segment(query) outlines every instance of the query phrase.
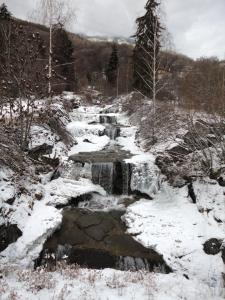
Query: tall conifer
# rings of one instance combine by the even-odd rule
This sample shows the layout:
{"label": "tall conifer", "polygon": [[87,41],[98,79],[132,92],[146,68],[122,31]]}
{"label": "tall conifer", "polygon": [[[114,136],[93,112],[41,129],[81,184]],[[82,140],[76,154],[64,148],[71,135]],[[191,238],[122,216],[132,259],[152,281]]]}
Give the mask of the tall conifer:
{"label": "tall conifer", "polygon": [[154,0],[148,0],[146,6],[145,5],[146,12],[144,16],[140,17],[136,20],[137,26],[137,31],[134,37],[136,42],[133,54],[133,73],[133,84],[134,88],[138,90],[147,96],[151,98],[153,97],[155,87],[154,86],[157,76],[158,66],[159,62],[160,40],[160,35],[162,28],[159,19],[157,11],[159,5],[158,1]]}

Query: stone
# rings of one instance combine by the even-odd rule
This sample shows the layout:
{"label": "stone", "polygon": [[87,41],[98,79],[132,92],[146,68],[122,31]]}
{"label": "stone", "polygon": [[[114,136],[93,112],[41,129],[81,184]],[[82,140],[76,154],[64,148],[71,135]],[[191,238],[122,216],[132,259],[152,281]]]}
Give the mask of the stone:
{"label": "stone", "polygon": [[1,252],[7,248],[9,244],[16,242],[17,240],[22,234],[21,230],[15,224],[12,224],[8,225],[1,225],[0,228],[0,252]]}
{"label": "stone", "polygon": [[40,157],[47,154],[51,154],[52,152],[53,146],[51,145],[49,145],[45,143],[44,144],[37,146],[33,148],[29,149],[28,153],[32,158],[37,160]]}
{"label": "stone", "polygon": [[221,250],[222,242],[219,240],[215,238],[213,238],[209,240],[204,243],[203,248],[206,254],[210,255],[214,255],[218,254]]}
{"label": "stone", "polygon": [[43,197],[43,195],[40,191],[40,193],[35,193],[35,198],[40,201]]}
{"label": "stone", "polygon": [[15,195],[14,197],[7,199],[5,202],[10,205],[14,205],[12,204],[14,203],[16,198],[15,199]]}
{"label": "stone", "polygon": [[[162,270],[168,273],[172,271],[165,263],[162,256],[152,249],[146,248],[133,239],[134,238],[126,233],[126,227],[121,218],[124,212],[116,210],[107,212],[99,211],[91,211],[78,208],[65,208],[63,215],[62,227],[50,237],[45,244],[43,249],[43,253],[54,253],[59,259],[67,255],[67,263],[75,263],[90,268],[94,267],[99,269],[109,267],[123,270],[128,265],[119,262],[129,260],[133,263],[132,268],[137,269],[142,268],[146,266],[147,270],[153,270],[155,266],[162,266]],[[39,258],[39,264],[41,263],[42,257]],[[57,256],[60,248],[60,255]],[[137,264],[138,260],[141,263]]]}

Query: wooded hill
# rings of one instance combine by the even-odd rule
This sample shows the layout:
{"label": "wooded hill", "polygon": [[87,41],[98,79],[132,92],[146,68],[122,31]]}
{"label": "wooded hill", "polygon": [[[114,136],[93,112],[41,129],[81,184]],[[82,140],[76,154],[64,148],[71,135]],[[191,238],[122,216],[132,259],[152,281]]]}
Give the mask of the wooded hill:
{"label": "wooded hill", "polygon": [[[53,85],[53,89],[54,93],[58,94],[65,90],[74,90],[76,91],[86,89],[89,85],[107,95],[113,95],[126,93],[132,91],[132,81],[133,69],[132,65],[133,45],[127,43],[121,44],[117,44],[119,64],[117,86],[115,87],[108,83],[105,73],[111,55],[113,43],[106,41],[96,41],[74,33],[68,33],[68,37],[72,43],[72,47],[73,51],[71,65],[75,71],[75,82],[72,85],[64,75],[62,70],[56,69]],[[47,72],[49,40],[49,31],[47,27],[42,25],[13,18],[14,23],[23,33],[32,36],[37,33],[41,47],[38,56],[38,61],[35,65],[35,70],[42,74],[39,77],[39,88],[42,92],[42,94],[46,94],[47,86]],[[163,52],[162,58],[165,67],[161,71],[161,76],[177,78],[189,68],[193,62],[190,58],[173,52]],[[57,40],[53,38],[54,47],[59,50],[65,48],[62,39],[58,38]],[[33,45],[37,42],[32,37],[29,41],[32,50],[36,47]],[[35,84],[34,74],[29,74]],[[21,52],[19,56],[23,57],[25,53]],[[1,72],[1,76],[3,79],[5,74]],[[17,37],[20,41],[21,36]],[[65,55],[62,52],[61,56]]]}

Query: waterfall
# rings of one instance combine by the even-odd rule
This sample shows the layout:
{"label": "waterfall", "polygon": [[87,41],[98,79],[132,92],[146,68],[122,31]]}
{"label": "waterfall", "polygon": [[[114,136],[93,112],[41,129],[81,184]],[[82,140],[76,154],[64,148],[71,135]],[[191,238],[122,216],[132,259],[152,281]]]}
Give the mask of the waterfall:
{"label": "waterfall", "polygon": [[133,166],[132,169],[131,186],[130,184],[132,192],[139,192],[148,195],[149,197],[153,197],[155,193],[159,190],[160,186],[160,178],[159,173],[160,175],[158,168],[152,163],[141,163]]}
{"label": "waterfall", "polygon": [[100,123],[103,124],[117,124],[116,116],[102,115],[100,115],[99,118]]}
{"label": "waterfall", "polygon": [[110,194],[123,195],[121,194],[128,195],[130,192],[131,170],[131,169],[130,165],[123,162],[111,162],[113,163],[107,162],[109,163],[93,163],[92,166],[92,180],[94,184],[98,184],[100,185]]}
{"label": "waterfall", "polygon": [[107,127],[106,125],[105,134],[112,140],[116,140],[116,138],[120,136],[120,128],[112,125],[108,125]]}
{"label": "waterfall", "polygon": [[151,266],[149,264],[148,260],[143,258],[129,257],[131,256],[124,257],[120,256],[117,262],[117,269],[126,271],[133,270],[131,271],[145,270],[149,271],[151,270]]}
{"label": "waterfall", "polygon": [[127,163],[122,163],[122,170],[123,186],[123,190],[122,194],[125,195],[129,195],[130,193],[131,174],[131,165]]}
{"label": "waterfall", "polygon": [[113,182],[114,168],[114,164],[112,163],[95,163],[93,164],[92,165],[92,180],[94,184],[98,184],[102,186],[109,194],[112,194],[113,192]]}

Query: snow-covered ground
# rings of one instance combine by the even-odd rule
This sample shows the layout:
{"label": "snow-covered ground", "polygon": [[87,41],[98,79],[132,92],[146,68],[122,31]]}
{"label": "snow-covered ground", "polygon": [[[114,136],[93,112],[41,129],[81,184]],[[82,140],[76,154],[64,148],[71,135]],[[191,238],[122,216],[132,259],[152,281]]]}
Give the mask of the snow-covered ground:
{"label": "snow-covered ground", "polygon": [[[225,272],[225,267],[222,260],[221,253],[214,255],[207,255],[203,249],[203,244],[211,238],[215,238],[224,240],[225,236],[224,225],[220,225],[216,221],[204,214],[200,213],[196,204],[193,204],[188,197],[188,192],[186,187],[179,189],[171,188],[165,183],[158,194],[155,197],[153,201],[142,200],[134,204],[129,207],[125,216],[123,217],[128,227],[128,232],[134,235],[136,239],[144,245],[153,248],[159,253],[161,253],[168,264],[176,272],[180,274],[186,274],[190,279],[195,278],[207,284],[216,290],[219,295],[224,293],[223,288],[223,283],[221,274]],[[204,193],[205,200],[211,196]]]}
{"label": "snow-covered ground", "polygon": [[[197,198],[197,203],[193,204],[188,194],[187,187],[179,188],[172,188],[165,180],[155,163],[155,156],[151,153],[146,153],[136,144],[136,132],[138,128],[129,124],[129,118],[123,113],[119,105],[114,114],[109,112],[115,109],[111,106],[102,108],[101,106],[80,107],[71,113],[66,128],[78,143],[69,149],[60,140],[56,134],[51,132],[46,126],[33,126],[31,133],[33,140],[29,147],[39,146],[45,143],[53,147],[52,157],[59,157],[63,167],[69,165],[68,156],[82,152],[100,151],[109,145],[110,139],[104,134],[105,128],[104,124],[99,124],[99,117],[102,112],[106,112],[111,116],[116,116],[118,122],[121,126],[120,136],[114,143],[122,149],[130,152],[134,156],[125,161],[134,165],[131,181],[131,189],[136,190],[153,198],[153,200],[143,199],[129,206],[123,219],[127,225],[129,234],[134,235],[135,239],[146,247],[152,248],[162,255],[167,264],[173,269],[174,273],[168,274],[161,274],[137,272],[122,272],[108,269],[100,271],[68,267],[49,273],[44,270],[33,272],[29,269],[21,270],[21,266],[31,266],[39,254],[46,239],[60,226],[62,219],[61,210],[55,208],[59,205],[66,205],[70,199],[88,193],[96,193],[105,197],[106,193],[102,187],[95,185],[87,178],[74,179],[69,176],[62,176],[50,182],[52,174],[40,175],[37,180],[21,181],[27,191],[26,195],[18,192],[18,188],[14,183],[14,174],[8,169],[0,169],[0,199],[1,207],[0,225],[9,222],[17,225],[24,234],[0,254],[0,274],[0,299],[44,299],[100,299],[105,300],[124,299],[129,300],[143,299],[174,300],[179,299],[196,300],[224,299],[225,294],[222,273],[225,273],[225,269],[220,252],[216,255],[207,255],[203,249],[203,244],[211,238],[216,238],[222,241],[225,239],[225,203],[224,188],[219,186],[216,181],[198,180],[193,185]],[[9,199],[15,197],[13,205],[6,203]],[[66,100],[70,101],[72,95],[65,95]],[[40,199],[34,200],[36,194],[41,195]],[[110,204],[115,200],[107,198]],[[165,149],[165,144],[161,149]]]}
{"label": "snow-covered ground", "polygon": [[120,299],[129,300],[135,300],[139,299],[146,300],[177,300],[181,299],[194,300],[221,300],[224,298],[217,297],[213,291],[206,285],[199,283],[196,279],[188,280],[183,276],[178,276],[175,274],[170,274],[166,275],[142,272],[123,272],[110,269],[98,270],[81,269],[77,267],[63,267],[54,272],[47,272],[43,270],[33,272],[29,270],[14,269],[12,266],[2,271],[3,276],[0,279],[0,296],[2,300],[14,299],[21,300],[29,300],[33,299],[44,300],[60,299],[69,300],[79,299],[82,300],[116,300]]}

